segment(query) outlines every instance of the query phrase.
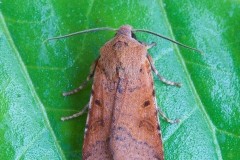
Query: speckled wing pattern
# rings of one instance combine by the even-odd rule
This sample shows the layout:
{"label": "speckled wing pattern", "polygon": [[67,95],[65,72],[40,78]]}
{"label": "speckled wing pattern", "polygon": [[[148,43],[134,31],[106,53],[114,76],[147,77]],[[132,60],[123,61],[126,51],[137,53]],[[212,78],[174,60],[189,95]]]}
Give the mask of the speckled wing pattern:
{"label": "speckled wing pattern", "polygon": [[83,159],[92,160],[106,160],[111,159],[118,160],[129,159],[127,160],[140,159],[144,160],[148,159],[155,160],[153,159],[163,160],[163,150],[159,124],[158,119],[158,113],[156,107],[155,94],[152,75],[151,71],[151,67],[147,58],[147,47],[130,36],[129,28],[120,28],[116,36],[102,47],[100,53],[101,54],[95,71],[91,97],[89,111],[83,148]]}
{"label": "speckled wing pattern", "polygon": [[[112,82],[107,80],[105,76],[101,75],[103,74],[101,68],[97,66],[95,71],[93,87],[92,88],[92,94],[90,100],[89,110],[86,127],[85,131],[85,135],[83,149],[83,159],[92,160],[108,160],[112,159],[111,153],[109,151],[109,139],[110,129],[112,116],[112,112],[114,101],[115,88],[116,88],[115,84]],[[112,83],[112,88],[107,89],[105,88],[108,84],[110,87]]]}
{"label": "speckled wing pattern", "polygon": [[122,92],[117,91],[113,113],[110,134],[110,144],[111,152],[114,158],[112,159],[133,159],[152,160],[156,159],[163,160],[163,151],[161,137],[160,128],[158,120],[158,113],[156,107],[155,96],[155,92],[153,86],[153,82],[151,73],[151,69],[149,65],[147,59],[143,66],[142,66],[138,84],[134,88],[130,88],[128,84],[129,79],[127,77],[121,80],[118,84],[117,88],[124,88]]}

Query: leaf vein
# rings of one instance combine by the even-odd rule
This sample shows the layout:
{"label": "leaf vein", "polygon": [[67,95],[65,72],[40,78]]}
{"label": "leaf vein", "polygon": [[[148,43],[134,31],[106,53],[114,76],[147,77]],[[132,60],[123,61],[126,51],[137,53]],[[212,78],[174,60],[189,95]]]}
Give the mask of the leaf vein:
{"label": "leaf vein", "polygon": [[33,136],[34,138],[29,142],[27,146],[24,147],[22,152],[21,152],[19,156],[16,157],[16,159],[20,159],[19,160],[23,158],[21,157],[25,155],[23,154],[27,152],[27,151],[34,143],[35,142],[39,139],[42,134],[47,131],[44,127],[39,133],[38,131],[38,134]]}

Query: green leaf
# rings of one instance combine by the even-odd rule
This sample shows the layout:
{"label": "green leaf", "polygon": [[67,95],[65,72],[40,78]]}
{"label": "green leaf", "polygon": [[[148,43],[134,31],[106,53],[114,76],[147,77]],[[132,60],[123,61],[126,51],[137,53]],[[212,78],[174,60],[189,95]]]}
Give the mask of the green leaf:
{"label": "green leaf", "polygon": [[124,24],[129,24],[136,28],[143,28],[157,32],[188,45],[202,50],[204,55],[179,47],[157,37],[143,33],[136,34],[139,40],[148,43],[155,42],[159,45],[149,51],[159,72],[169,80],[180,82],[184,85],[180,88],[163,85],[155,76],[155,85],[158,104],[171,119],[180,118],[181,122],[177,124],[169,124],[161,119],[161,127],[164,144],[165,160],[181,160],[212,159],[235,160],[240,158],[240,54],[240,34],[239,30],[240,22],[240,6],[238,1],[201,1],[197,0],[189,1],[166,0],[162,1],[158,0],[150,1],[145,0],[115,1],[108,0],[100,1],[84,1],[74,0],[70,1],[58,0],[47,1],[3,0],[0,4],[1,11],[0,18],[0,159],[79,159],[81,155],[86,115],[70,121],[62,122],[59,117],[70,115],[80,110],[89,101],[91,84],[78,94],[70,97],[62,97],[61,93],[77,87],[83,82],[88,74],[90,65],[99,56],[99,48],[106,42],[113,37],[114,33],[105,31],[77,36],[71,38],[43,43],[47,38],[85,29],[106,26],[117,28]]}

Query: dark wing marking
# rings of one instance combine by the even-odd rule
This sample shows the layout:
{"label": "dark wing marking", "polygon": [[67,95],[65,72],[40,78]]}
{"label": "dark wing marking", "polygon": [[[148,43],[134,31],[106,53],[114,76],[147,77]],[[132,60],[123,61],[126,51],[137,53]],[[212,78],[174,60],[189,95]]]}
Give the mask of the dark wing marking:
{"label": "dark wing marking", "polygon": [[146,57],[145,63],[141,67],[138,79],[138,81],[134,80],[135,84],[133,85],[130,78],[126,77],[120,80],[117,87],[122,89],[122,92],[117,92],[115,98],[115,102],[113,110],[113,120],[110,132],[110,148],[114,159],[158,159],[163,160],[163,149],[161,137],[159,130],[159,125],[156,107],[155,97],[153,95],[154,91],[153,82],[151,71],[151,68]]}
{"label": "dark wing marking", "polygon": [[[108,87],[111,82],[112,81],[108,81],[102,72],[100,67],[98,65],[96,68],[93,85],[92,89],[94,94],[92,94],[90,101],[90,105],[87,122],[87,127],[84,140],[83,151],[83,159],[92,160],[101,159],[108,160],[112,159],[111,155],[109,151],[108,140],[109,142],[109,135],[111,119],[113,105],[114,99],[114,94],[112,90]],[[113,86],[115,85],[117,84],[113,84]]]}

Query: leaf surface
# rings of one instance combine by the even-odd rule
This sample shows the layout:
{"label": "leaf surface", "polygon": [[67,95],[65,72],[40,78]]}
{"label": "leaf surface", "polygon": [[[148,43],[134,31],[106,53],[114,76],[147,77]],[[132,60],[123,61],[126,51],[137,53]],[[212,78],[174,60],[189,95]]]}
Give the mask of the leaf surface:
{"label": "leaf surface", "polygon": [[164,144],[165,159],[170,160],[178,159],[183,160],[188,159],[192,160],[203,159],[235,160],[240,158],[240,64],[240,34],[239,30],[240,22],[240,6],[238,1],[225,1],[221,0],[217,2],[204,0],[184,1],[157,0],[151,1],[144,0],[118,1],[83,1],[75,0],[69,1],[59,0],[43,1],[11,0],[3,0],[0,4],[0,104],[0,159],[79,159],[81,155],[86,114],[76,119],[65,122],[60,121],[60,117],[70,115],[80,110],[89,101],[91,84],[78,94],[70,97],[62,97],[61,93],[77,87],[84,81],[88,74],[91,63],[98,57],[100,47],[115,35],[114,33],[105,31],[81,35],[61,40],[43,43],[44,39],[85,29],[106,26],[117,28],[122,25],[129,24],[136,28],[148,29],[204,51],[204,55],[179,47],[157,37],[143,33],[137,33],[138,40],[147,43],[156,42],[158,45],[149,51],[153,58],[156,66],[161,75],[172,81],[182,82],[183,86],[179,88],[164,85],[154,76],[158,105],[172,119],[178,118],[182,121],[178,124],[169,124],[161,119],[161,127]]}

